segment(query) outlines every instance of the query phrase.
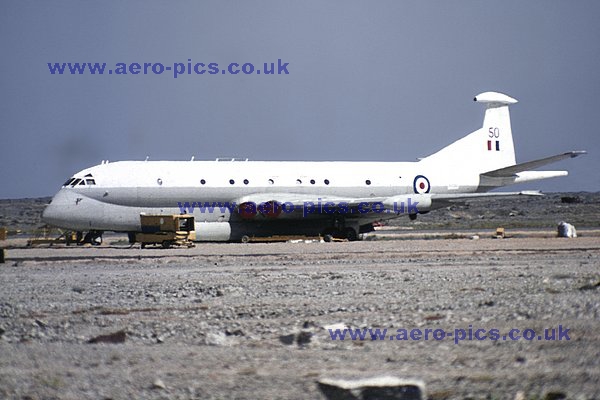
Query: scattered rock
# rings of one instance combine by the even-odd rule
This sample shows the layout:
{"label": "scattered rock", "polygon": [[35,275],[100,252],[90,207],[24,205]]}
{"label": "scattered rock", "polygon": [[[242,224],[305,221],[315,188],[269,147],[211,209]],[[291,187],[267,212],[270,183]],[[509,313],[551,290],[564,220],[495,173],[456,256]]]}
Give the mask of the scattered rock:
{"label": "scattered rock", "polygon": [[324,329],[328,331],[334,331],[338,329],[341,331],[345,330],[343,329],[348,329],[348,327],[346,324],[342,323],[333,323],[335,324],[331,324],[323,326],[323,330]]}
{"label": "scattered rock", "polygon": [[591,290],[596,289],[600,287],[600,281],[595,282],[597,283],[591,284],[587,284],[580,287],[579,290]]}
{"label": "scattered rock", "polygon": [[303,325],[303,329],[317,328],[318,326],[317,324],[311,321],[304,321]]}
{"label": "scattered rock", "polygon": [[296,334],[280,335],[279,338],[280,342],[286,345],[291,345],[295,343],[300,347],[303,347],[311,342],[313,335],[311,331],[303,330]]}
{"label": "scattered rock", "polygon": [[206,336],[205,342],[207,345],[216,346],[224,346],[228,344],[227,338],[226,338],[225,334],[219,333],[208,333]]}
{"label": "scattered rock", "polygon": [[280,335],[279,338],[280,342],[286,345],[291,345],[294,343],[295,339],[295,334],[289,334],[287,335]]}
{"label": "scattered rock", "polygon": [[47,323],[46,323],[43,321],[39,319],[35,319],[35,324],[41,328],[45,329],[47,327]]}
{"label": "scattered rock", "polygon": [[308,331],[304,331],[299,332],[296,338],[296,342],[298,346],[304,346],[310,343],[312,339],[313,333]]}
{"label": "scattered rock", "polygon": [[405,380],[394,377],[386,376],[361,379],[320,379],[317,383],[320,390],[329,400],[374,400],[379,399],[402,400],[420,400],[426,398],[425,393],[424,383],[420,381],[410,380]]}
{"label": "scattered rock", "polygon": [[524,392],[522,391],[518,391],[515,395],[515,396],[514,400],[526,400],[526,397]]}
{"label": "scattered rock", "polygon": [[166,389],[166,386],[163,381],[159,378],[158,378],[154,380],[152,385],[152,389]]}
{"label": "scattered rock", "polygon": [[576,230],[574,226],[566,222],[562,221],[559,224],[557,229],[558,233],[558,237],[571,238],[576,238],[577,236]]}
{"label": "scattered rock", "polygon": [[104,335],[100,335],[90,339],[88,341],[89,344],[102,343],[108,343],[113,344],[124,343],[127,335],[125,330],[121,330],[116,332]]}
{"label": "scattered rock", "polygon": [[546,393],[546,395],[544,396],[544,400],[559,400],[566,399],[567,397],[565,393],[558,391],[553,391]]}

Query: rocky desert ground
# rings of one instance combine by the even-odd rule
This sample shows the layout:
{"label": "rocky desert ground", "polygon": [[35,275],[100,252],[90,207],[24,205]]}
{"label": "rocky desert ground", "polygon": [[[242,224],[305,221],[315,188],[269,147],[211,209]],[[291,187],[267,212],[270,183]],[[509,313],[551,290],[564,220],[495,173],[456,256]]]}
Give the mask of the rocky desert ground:
{"label": "rocky desert ground", "polygon": [[[452,235],[456,230],[490,232],[499,224],[513,230],[544,229],[550,233],[539,238],[520,234],[508,239],[492,239],[482,233],[480,239],[393,240],[376,234],[367,241],[338,243],[199,244],[192,249],[130,249],[116,237],[98,247],[70,246],[27,248],[17,231],[31,229],[45,200],[1,201],[1,223],[10,229],[6,262],[0,266],[0,399],[323,399],[317,385],[318,379],[390,376],[423,380],[428,399],[480,398],[493,399],[600,399],[600,254],[598,195],[578,193],[579,203],[563,203],[559,194],[542,200],[547,208],[529,203],[460,206],[419,217],[420,228]],[[499,340],[402,338],[402,329],[453,332],[498,329]],[[331,339],[335,329],[370,329],[388,329],[384,340]],[[552,237],[556,220],[567,220],[583,230],[575,240]],[[502,338],[515,329],[536,331],[533,340]],[[568,334],[545,340],[543,330],[560,328]],[[406,229],[407,221],[395,225]]]}

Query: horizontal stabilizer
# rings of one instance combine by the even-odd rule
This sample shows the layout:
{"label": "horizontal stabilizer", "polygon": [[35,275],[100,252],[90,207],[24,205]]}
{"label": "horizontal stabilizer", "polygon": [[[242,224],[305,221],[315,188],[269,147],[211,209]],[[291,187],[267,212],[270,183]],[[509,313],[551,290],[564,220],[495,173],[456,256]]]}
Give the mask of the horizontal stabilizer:
{"label": "horizontal stabilizer", "polygon": [[464,193],[431,195],[433,201],[458,201],[479,199],[500,198],[524,196],[544,196],[540,191],[521,191],[519,192],[499,192],[477,193]]}
{"label": "horizontal stabilizer", "polygon": [[588,153],[585,151],[573,151],[544,158],[507,167],[486,172],[480,175],[487,177],[497,178],[508,177],[512,177],[517,173],[533,169],[568,158],[573,158]]}

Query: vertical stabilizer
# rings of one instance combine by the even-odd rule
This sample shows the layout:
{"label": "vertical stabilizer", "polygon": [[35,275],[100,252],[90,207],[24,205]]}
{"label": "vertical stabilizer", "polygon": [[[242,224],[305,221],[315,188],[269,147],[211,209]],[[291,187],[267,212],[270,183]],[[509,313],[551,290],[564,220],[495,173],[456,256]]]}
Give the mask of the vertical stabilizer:
{"label": "vertical stabilizer", "polygon": [[476,96],[473,101],[486,104],[485,114],[482,128],[477,130],[424,159],[423,162],[433,162],[440,165],[457,170],[475,170],[480,173],[513,165],[516,163],[509,111],[509,105],[517,103],[517,100],[503,94],[495,92],[486,92]]}

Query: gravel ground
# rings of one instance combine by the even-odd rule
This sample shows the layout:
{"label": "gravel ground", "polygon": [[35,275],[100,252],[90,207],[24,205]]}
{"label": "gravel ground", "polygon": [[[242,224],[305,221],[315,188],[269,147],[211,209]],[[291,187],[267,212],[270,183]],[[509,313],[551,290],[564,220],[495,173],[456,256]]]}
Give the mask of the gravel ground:
{"label": "gravel ground", "polygon": [[[374,241],[345,243],[202,244],[193,249],[145,250],[117,246],[19,249],[9,249],[7,264],[0,264],[0,399],[215,399],[324,398],[315,385],[318,378],[392,376],[424,380],[429,398],[514,398],[520,390],[528,398],[600,398],[600,240],[594,236],[574,239],[543,238]],[[513,329],[569,328],[569,341],[464,340],[455,345],[454,340],[332,340],[326,328],[334,324],[355,328],[387,328],[394,336],[399,328],[441,329],[498,328],[502,335]]]}

